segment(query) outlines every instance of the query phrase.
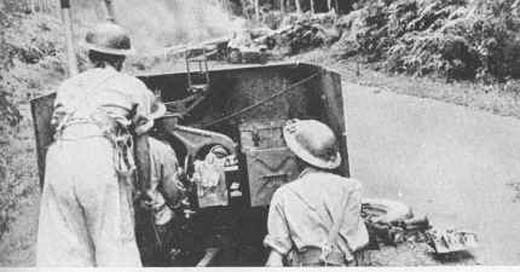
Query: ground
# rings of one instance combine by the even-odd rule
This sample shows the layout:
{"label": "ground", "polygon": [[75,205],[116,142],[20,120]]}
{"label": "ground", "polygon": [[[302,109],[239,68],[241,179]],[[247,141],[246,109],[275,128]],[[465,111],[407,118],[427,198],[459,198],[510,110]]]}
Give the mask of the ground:
{"label": "ground", "polygon": [[365,195],[369,197],[383,197],[401,201],[411,206],[417,215],[426,214],[435,227],[457,227],[475,231],[480,239],[480,248],[473,253],[478,263],[492,265],[511,265],[520,263],[520,240],[516,238],[520,232],[520,225],[517,221],[520,216],[518,191],[513,188],[520,180],[520,124],[519,120],[499,116],[429,99],[421,99],[344,82],[343,89],[346,94],[347,112],[347,136],[352,176],[364,183]]}
{"label": "ground", "polygon": [[[480,264],[520,264],[520,225],[517,221],[520,215],[518,207],[520,198],[520,137],[520,120],[500,116],[462,106],[411,96],[396,94],[394,90],[353,84],[351,66],[332,65],[344,77],[343,88],[346,105],[348,144],[352,176],[363,182],[366,197],[384,197],[402,201],[412,206],[416,214],[427,214],[434,226],[464,227],[476,231],[480,237],[481,247],[473,253]],[[0,266],[32,266],[35,262],[35,247],[39,198],[37,189],[29,195],[29,200],[21,203],[17,219],[0,243]],[[427,262],[395,259],[390,265],[411,265],[432,264]],[[389,256],[407,256],[398,253],[403,248],[387,249]],[[34,150],[28,150],[28,156],[34,156]],[[36,175],[33,181],[37,184]],[[403,85],[409,83],[403,80]]]}

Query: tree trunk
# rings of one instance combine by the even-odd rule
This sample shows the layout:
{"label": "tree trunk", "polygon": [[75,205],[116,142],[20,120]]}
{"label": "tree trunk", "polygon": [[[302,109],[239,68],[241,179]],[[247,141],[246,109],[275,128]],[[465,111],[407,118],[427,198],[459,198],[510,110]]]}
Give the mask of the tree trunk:
{"label": "tree trunk", "polygon": [[260,19],[259,4],[259,0],[255,0],[255,4],[254,2],[255,8],[255,16],[257,21],[261,20]]}
{"label": "tree trunk", "polygon": [[231,11],[230,7],[229,0],[219,0],[218,3],[219,1],[219,6],[223,8],[226,12],[230,13]]}
{"label": "tree trunk", "polygon": [[310,4],[311,14],[314,14],[315,12],[315,4],[314,0],[310,0]]}
{"label": "tree trunk", "polygon": [[116,22],[115,13],[115,12],[112,0],[104,0],[107,13],[107,18],[109,21]]}
{"label": "tree trunk", "polygon": [[285,0],[280,0],[280,10],[282,14],[285,13]]}
{"label": "tree trunk", "polygon": [[302,10],[301,12],[301,7],[300,0],[295,0],[296,10],[298,14],[301,14]]}
{"label": "tree trunk", "polygon": [[327,0],[327,6],[329,12],[332,8],[332,0]]}
{"label": "tree trunk", "polygon": [[61,8],[61,12],[63,25],[65,28],[65,32],[66,48],[68,64],[68,76],[71,77],[78,74],[77,60],[74,48],[73,35],[73,28],[71,12],[70,0],[60,0]]}

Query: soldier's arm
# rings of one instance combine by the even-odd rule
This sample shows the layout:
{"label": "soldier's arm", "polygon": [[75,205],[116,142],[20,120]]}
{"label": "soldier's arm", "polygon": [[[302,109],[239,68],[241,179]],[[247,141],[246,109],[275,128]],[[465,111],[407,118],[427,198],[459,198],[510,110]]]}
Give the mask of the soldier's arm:
{"label": "soldier's arm", "polygon": [[51,120],[51,125],[53,130],[55,131],[61,127],[65,121],[65,118],[71,113],[71,109],[68,109],[67,106],[68,102],[71,98],[67,91],[67,87],[66,84],[62,84],[56,91],[56,98],[54,104],[53,114]]}
{"label": "soldier's arm", "polygon": [[266,266],[283,266],[283,261],[285,254],[286,256],[292,247],[292,242],[290,236],[289,228],[283,207],[283,196],[282,191],[280,188],[273,196],[269,210],[267,226],[268,228],[268,233],[264,240],[264,245],[270,248],[271,250],[269,257],[266,263]]}
{"label": "soldier's arm", "polygon": [[279,267],[283,266],[283,263],[284,255],[273,249],[270,252],[268,259],[265,265],[265,266],[272,267]]}
{"label": "soldier's arm", "polygon": [[365,226],[364,221],[361,215],[362,195],[362,187],[360,182],[356,180],[351,180],[352,186],[348,196],[347,207],[343,208],[346,214],[345,223],[342,227],[348,230],[349,235],[348,238],[348,242],[350,247],[353,252],[365,246],[368,242],[368,234]]}
{"label": "soldier's arm", "polygon": [[160,187],[159,187],[161,192],[168,203],[169,206],[173,208],[177,208],[184,197],[185,193],[182,183],[180,179],[180,170],[176,155],[174,151],[170,146],[164,145],[166,149],[162,157],[162,161],[161,163],[162,167],[161,172],[162,177]]}
{"label": "soldier's arm", "polygon": [[132,87],[133,91],[133,99],[136,105],[135,111],[132,120],[134,124],[136,134],[140,135],[141,134],[145,133],[153,127],[154,120],[150,117],[151,109],[152,105],[156,98],[152,91],[149,90],[144,83],[136,79]]}

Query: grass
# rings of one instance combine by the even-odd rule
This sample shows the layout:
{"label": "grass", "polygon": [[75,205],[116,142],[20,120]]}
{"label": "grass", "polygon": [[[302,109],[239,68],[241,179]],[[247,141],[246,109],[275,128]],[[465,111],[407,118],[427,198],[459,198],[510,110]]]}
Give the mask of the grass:
{"label": "grass", "polygon": [[352,83],[361,85],[374,87],[380,90],[390,91],[395,93],[438,100],[468,107],[473,109],[486,111],[497,115],[513,117],[520,120],[520,93],[508,90],[506,84],[484,85],[466,81],[447,82],[443,79],[432,77],[413,77],[396,74],[394,75],[379,71],[369,64],[359,63],[353,60],[338,60],[335,56],[334,51],[328,48],[315,50],[292,58],[292,60],[304,61],[321,65],[323,65],[340,73],[343,80]]}

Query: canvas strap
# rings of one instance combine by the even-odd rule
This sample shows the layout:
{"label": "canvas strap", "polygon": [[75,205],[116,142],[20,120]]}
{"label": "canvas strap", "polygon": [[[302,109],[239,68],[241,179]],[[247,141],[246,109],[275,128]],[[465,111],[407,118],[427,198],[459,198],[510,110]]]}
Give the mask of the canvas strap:
{"label": "canvas strap", "polygon": [[337,218],[329,232],[329,234],[326,242],[322,247],[321,253],[320,260],[326,264],[328,258],[330,254],[334,252],[334,246],[339,236],[339,232],[341,227],[344,222],[345,218],[345,211],[342,209],[347,206],[345,205],[348,200],[347,197],[339,210],[339,215],[335,218]]}
{"label": "canvas strap", "polygon": [[[337,218],[330,230],[326,241],[323,245],[321,249],[321,254],[318,260],[326,265],[331,256],[336,256],[339,252],[333,248],[339,235],[339,232],[341,227],[344,222],[345,218],[345,212],[343,209],[346,205],[348,198],[346,198],[340,207],[339,212],[335,218]],[[309,205],[309,201],[303,198],[299,193],[292,189],[293,188],[288,187],[288,190],[292,192],[299,199],[300,199],[302,204],[309,207],[308,211],[315,211]],[[345,262],[350,260],[343,258]],[[321,218],[321,214],[316,215]],[[342,255],[347,256],[343,252]],[[297,255],[301,253],[296,252]]]}

